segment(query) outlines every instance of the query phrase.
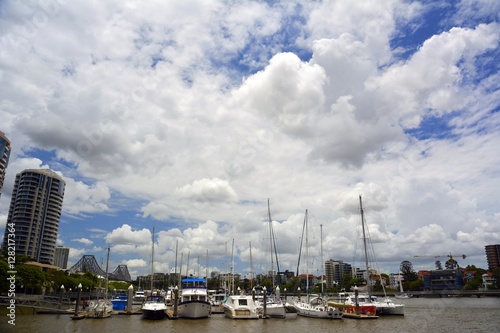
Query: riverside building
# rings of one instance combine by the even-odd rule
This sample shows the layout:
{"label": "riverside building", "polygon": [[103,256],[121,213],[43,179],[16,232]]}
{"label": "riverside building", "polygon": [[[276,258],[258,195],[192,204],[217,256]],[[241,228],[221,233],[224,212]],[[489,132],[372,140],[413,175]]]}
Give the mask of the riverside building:
{"label": "riverside building", "polygon": [[9,140],[1,130],[0,132],[0,196],[1,194],[3,185],[5,177],[6,170],[8,163],[10,155],[11,148],[11,144]]}
{"label": "riverside building", "polygon": [[65,188],[65,181],[54,172],[48,169],[27,169],[17,174],[10,204],[2,249],[5,254],[7,249],[9,227],[13,225],[15,229],[15,253],[21,255],[25,255],[40,263],[54,264],[54,257]]}

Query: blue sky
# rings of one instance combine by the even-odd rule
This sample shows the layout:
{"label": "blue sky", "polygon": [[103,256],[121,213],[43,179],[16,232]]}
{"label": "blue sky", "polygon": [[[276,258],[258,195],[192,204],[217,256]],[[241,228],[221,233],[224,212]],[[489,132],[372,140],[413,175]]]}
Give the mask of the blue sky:
{"label": "blue sky", "polygon": [[150,272],[151,232],[155,227],[155,271],[174,271],[176,243],[190,273],[205,272],[207,251],[209,270],[228,271],[233,238],[235,270],[243,274],[267,271],[270,267],[267,203],[269,197],[281,268],[295,271],[305,210],[309,211],[311,266],[320,272],[320,229],[323,236],[323,258],[347,261],[361,267],[358,196],[362,195],[369,230],[379,268],[386,273],[397,272],[402,260],[411,260],[415,269],[432,269],[435,258],[414,258],[423,255],[468,255],[458,263],[487,268],[484,245],[500,243],[500,217],[498,205],[500,186],[499,122],[500,4],[495,0],[467,1],[194,1],[98,1],[74,2],[56,0],[42,3],[5,1],[0,3],[0,129],[11,139],[13,149],[0,202],[0,233],[4,230],[15,174],[27,168],[50,168],[63,176],[67,183],[58,243],[70,247],[70,266],[86,254],[94,254],[99,262],[111,246],[111,267],[126,263],[133,277]]}

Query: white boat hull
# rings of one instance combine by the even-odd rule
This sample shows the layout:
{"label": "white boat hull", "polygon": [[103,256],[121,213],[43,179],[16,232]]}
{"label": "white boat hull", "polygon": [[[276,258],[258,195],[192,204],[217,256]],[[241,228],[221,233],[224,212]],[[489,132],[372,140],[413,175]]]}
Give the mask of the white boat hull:
{"label": "white boat hull", "polygon": [[229,297],[223,305],[224,313],[227,318],[234,319],[259,319],[259,315],[258,310],[251,296],[239,295],[234,295]]}
{"label": "white boat hull", "polygon": [[294,304],[294,306],[297,312],[297,315],[307,317],[325,319],[343,319],[343,310],[325,305],[311,305],[310,303],[302,302],[298,302]]}
{"label": "white boat hull", "polygon": [[149,296],[146,300],[141,308],[142,315],[143,319],[162,319],[166,318],[166,313],[167,307],[165,303],[164,297],[160,296]]}
{"label": "white boat hull", "polygon": [[188,318],[192,319],[205,318],[209,317],[211,313],[211,306],[209,302],[193,301],[183,302],[179,303],[178,308],[178,316],[181,318]]}

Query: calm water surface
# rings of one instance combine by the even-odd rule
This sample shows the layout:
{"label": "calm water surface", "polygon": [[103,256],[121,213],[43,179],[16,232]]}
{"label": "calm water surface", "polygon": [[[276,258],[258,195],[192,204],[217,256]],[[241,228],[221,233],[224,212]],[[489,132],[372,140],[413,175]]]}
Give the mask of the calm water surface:
{"label": "calm water surface", "polygon": [[141,315],[115,315],[110,318],[98,320],[86,319],[78,321],[72,321],[69,315],[49,315],[17,314],[15,327],[7,324],[7,318],[5,314],[5,307],[1,312],[3,317],[0,323],[0,332],[47,333],[84,333],[88,332],[97,333],[103,332],[108,333],[176,332],[243,333],[265,333],[288,332],[292,333],[339,332],[345,333],[356,332],[384,333],[391,332],[500,332],[500,298],[445,298],[441,299],[419,298],[405,300],[397,300],[406,305],[404,317],[381,317],[376,320],[355,320],[351,319],[333,320],[327,320],[299,317],[294,314],[284,319],[275,319],[243,321],[227,319],[224,315],[214,314],[210,319],[190,320],[180,319],[174,320],[149,321],[141,319]]}

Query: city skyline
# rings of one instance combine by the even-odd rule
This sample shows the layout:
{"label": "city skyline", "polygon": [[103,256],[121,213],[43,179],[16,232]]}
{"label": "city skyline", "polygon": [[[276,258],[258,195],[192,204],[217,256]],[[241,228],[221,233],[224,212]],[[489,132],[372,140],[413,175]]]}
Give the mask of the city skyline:
{"label": "city skyline", "polygon": [[173,272],[176,252],[195,273],[204,267],[224,272],[234,256],[234,270],[247,274],[253,265],[255,273],[269,270],[268,198],[281,267],[296,271],[305,209],[310,213],[310,267],[318,271],[321,255],[363,267],[358,196],[362,194],[368,234],[381,272],[397,272],[402,261],[411,260],[416,270],[433,267],[436,256],[457,258],[461,266],[487,267],[484,246],[500,241],[499,187],[500,177],[500,114],[499,87],[500,2],[491,0],[471,1],[338,0],[310,1],[163,1],[159,3],[128,1],[94,2],[1,2],[0,23],[0,129],[11,142],[10,157],[0,199],[0,234],[4,231],[17,173],[27,169],[51,169],[65,180],[66,188],[57,244],[69,247],[68,267],[76,263],[85,253],[104,259],[109,246],[111,267],[126,263],[132,277],[150,272],[153,228],[155,232],[155,271]]}

